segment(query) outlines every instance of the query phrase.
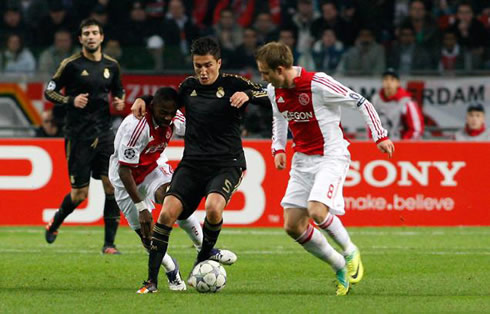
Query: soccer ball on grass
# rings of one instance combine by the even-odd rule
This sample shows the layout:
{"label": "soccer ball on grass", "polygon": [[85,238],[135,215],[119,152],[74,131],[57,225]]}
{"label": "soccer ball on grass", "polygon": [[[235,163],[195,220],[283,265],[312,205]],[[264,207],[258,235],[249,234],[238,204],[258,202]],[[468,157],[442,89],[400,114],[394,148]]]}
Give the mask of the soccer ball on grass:
{"label": "soccer ball on grass", "polygon": [[222,265],[215,261],[210,260],[206,260],[196,265],[192,271],[188,282],[190,286],[194,287],[198,292],[202,293],[217,292],[224,288],[226,281],[226,272]]}

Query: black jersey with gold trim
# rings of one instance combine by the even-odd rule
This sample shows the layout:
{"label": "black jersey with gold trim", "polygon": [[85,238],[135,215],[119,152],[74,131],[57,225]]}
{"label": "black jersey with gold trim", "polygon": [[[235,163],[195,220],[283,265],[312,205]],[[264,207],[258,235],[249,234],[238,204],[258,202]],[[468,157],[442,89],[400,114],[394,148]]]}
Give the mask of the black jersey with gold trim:
{"label": "black jersey with gold trim", "polygon": [[[80,139],[92,139],[111,129],[111,120],[109,104],[109,92],[115,97],[124,98],[124,89],[122,85],[120,68],[118,62],[114,59],[108,56],[104,55],[100,61],[93,61],[86,58],[81,52],[63,60],[51,80],[47,85],[45,92],[45,97],[56,105],[65,106],[66,110],[65,125],[65,133],[67,137],[76,137]],[[88,103],[84,109],[74,107],[74,98],[80,94],[88,93]],[[64,88],[64,93],[60,92]]]}
{"label": "black jersey with gold trim", "polygon": [[[209,164],[219,164],[225,166],[238,166],[246,169],[246,164],[242,144],[240,127],[246,106],[249,103],[266,106],[271,106],[265,90],[261,85],[252,82],[242,76],[230,74],[220,74],[215,82],[210,85],[201,85],[196,77],[189,77],[182,82],[179,88],[180,105],[185,108],[186,123],[185,146],[183,161],[199,161]],[[251,100],[239,109],[231,106],[230,99],[235,92],[245,92]]]}

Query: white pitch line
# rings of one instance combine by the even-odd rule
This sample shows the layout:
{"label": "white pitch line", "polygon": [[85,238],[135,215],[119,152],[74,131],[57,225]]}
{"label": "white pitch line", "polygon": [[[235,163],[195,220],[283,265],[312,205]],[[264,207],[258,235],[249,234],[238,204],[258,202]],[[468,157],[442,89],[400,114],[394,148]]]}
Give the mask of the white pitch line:
{"label": "white pitch line", "polygon": [[[353,235],[372,236],[383,236],[387,235],[402,236],[411,236],[430,235],[435,236],[458,235],[490,235],[490,227],[488,230],[474,231],[457,231],[458,226],[453,231],[449,232],[443,231],[386,231],[368,230],[364,231],[350,230],[349,234]],[[285,236],[285,232],[281,229],[260,230],[238,229],[231,230],[225,228],[222,232],[222,234],[231,235],[257,235],[280,236]],[[7,230],[0,227],[0,234],[5,233],[19,233],[40,234],[44,233],[44,228],[34,229],[15,229]],[[68,229],[63,232],[67,233],[80,234],[88,235],[86,234],[101,234],[105,231],[101,228],[100,229],[86,230],[72,230]]]}
{"label": "white pitch line", "polygon": [[[53,254],[77,254],[98,255],[102,255],[96,250],[91,250],[83,249],[85,250],[63,249],[51,249],[47,248],[45,249],[30,249],[26,250],[20,249],[0,249],[0,253],[13,253],[36,254],[48,253]],[[404,254],[419,255],[455,255],[490,256],[490,251],[440,251],[418,250],[411,250],[409,253],[403,252]],[[288,249],[280,250],[274,249],[276,250],[254,250],[236,251],[237,255],[280,255],[303,254],[305,251],[298,249]],[[388,250],[383,250],[379,249],[371,250],[364,249],[362,253],[364,255],[379,255],[394,254],[398,253]],[[129,255],[138,255],[145,256],[144,251],[138,250],[131,250],[125,249],[122,254]]]}

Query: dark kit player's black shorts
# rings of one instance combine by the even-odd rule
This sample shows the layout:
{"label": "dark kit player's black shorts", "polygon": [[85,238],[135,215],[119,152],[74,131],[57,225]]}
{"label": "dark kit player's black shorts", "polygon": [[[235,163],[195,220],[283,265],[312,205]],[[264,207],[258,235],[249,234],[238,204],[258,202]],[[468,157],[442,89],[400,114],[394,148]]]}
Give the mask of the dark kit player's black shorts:
{"label": "dark kit player's black shorts", "polygon": [[186,219],[196,210],[202,198],[211,193],[220,193],[225,199],[227,203],[230,200],[232,195],[241,183],[243,172],[242,167],[225,167],[217,165],[209,166],[205,166],[198,162],[184,162],[180,163],[173,175],[172,180],[167,195],[172,195],[176,197],[182,202],[184,209],[178,219]]}
{"label": "dark kit player's black shorts", "polygon": [[108,174],[109,160],[114,151],[114,134],[110,131],[95,139],[89,140],[85,140],[69,138],[65,138],[65,153],[68,164],[68,170],[70,182],[72,188],[82,188],[89,185],[91,176],[95,179],[100,179],[101,176],[107,176]]}

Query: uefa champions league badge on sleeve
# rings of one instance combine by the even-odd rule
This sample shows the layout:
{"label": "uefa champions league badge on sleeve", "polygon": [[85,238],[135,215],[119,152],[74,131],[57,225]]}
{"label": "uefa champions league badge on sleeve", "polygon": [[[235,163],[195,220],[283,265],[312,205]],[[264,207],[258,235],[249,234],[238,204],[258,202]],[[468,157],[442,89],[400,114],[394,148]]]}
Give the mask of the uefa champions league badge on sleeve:
{"label": "uefa champions league badge on sleeve", "polygon": [[126,159],[130,160],[135,158],[136,154],[135,150],[132,148],[128,148],[126,149],[125,149],[123,154]]}

